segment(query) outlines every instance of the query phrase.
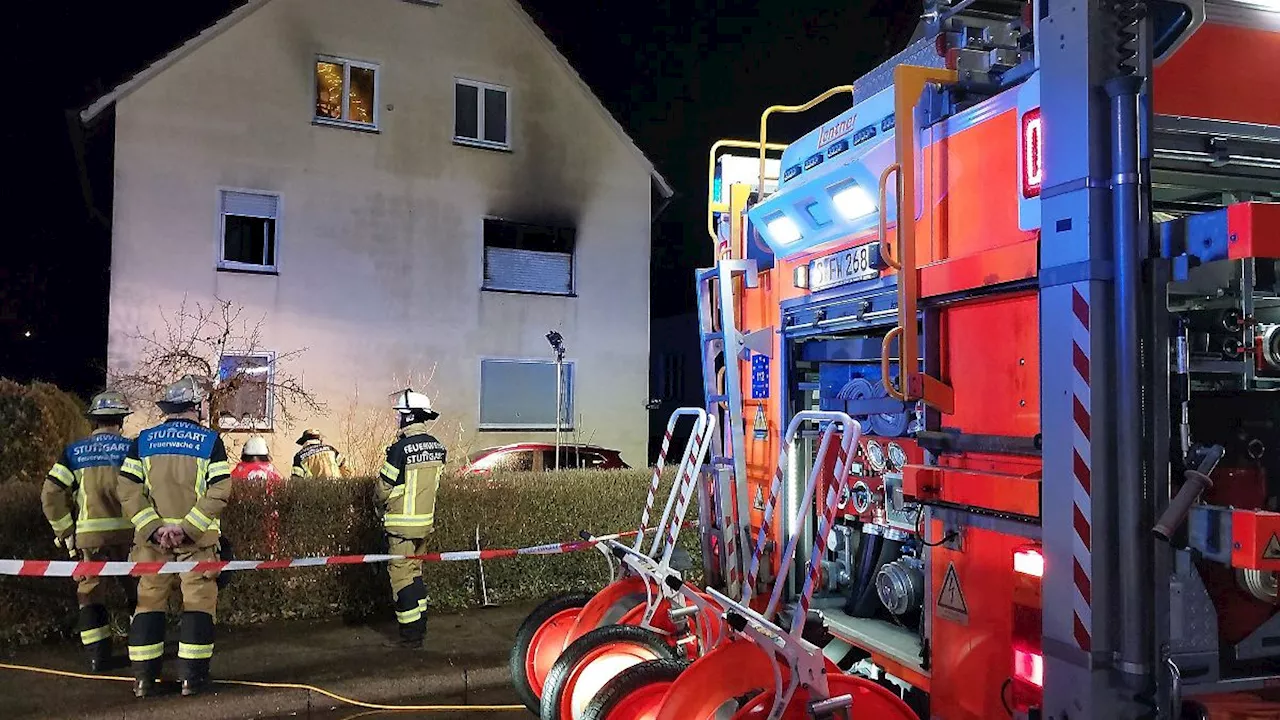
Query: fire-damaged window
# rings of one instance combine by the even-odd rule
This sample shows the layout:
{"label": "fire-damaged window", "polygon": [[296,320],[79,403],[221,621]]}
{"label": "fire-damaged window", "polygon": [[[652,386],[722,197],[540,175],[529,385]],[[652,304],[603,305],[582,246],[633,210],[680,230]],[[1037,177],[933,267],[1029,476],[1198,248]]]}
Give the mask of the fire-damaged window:
{"label": "fire-damaged window", "polygon": [[572,228],[517,223],[492,218],[484,220],[484,273],[483,288],[487,290],[570,296],[574,294],[574,258],[576,231]]}
{"label": "fire-damaged window", "polygon": [[220,430],[272,430],[273,405],[272,378],[274,355],[265,351],[245,354],[224,354],[220,360],[218,382],[214,397],[213,413]]}

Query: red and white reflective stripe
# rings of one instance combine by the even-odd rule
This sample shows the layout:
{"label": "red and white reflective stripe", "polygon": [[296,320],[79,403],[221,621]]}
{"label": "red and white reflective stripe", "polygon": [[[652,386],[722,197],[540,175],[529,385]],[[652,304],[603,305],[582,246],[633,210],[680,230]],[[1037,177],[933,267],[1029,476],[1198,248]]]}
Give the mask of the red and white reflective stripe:
{"label": "red and white reflective stripe", "polygon": [[68,577],[91,576],[133,576],[221,571],[245,571],[337,565],[377,563],[406,558],[430,562],[474,561],[526,555],[554,555],[588,549],[602,542],[632,535],[635,531],[593,538],[590,540],[549,544],[511,549],[475,550],[443,552],[414,555],[368,554],[268,560],[205,561],[201,562],[90,562],[0,559],[0,576]]}
{"label": "red and white reflective stripe", "polygon": [[829,534],[835,520],[838,498],[848,483],[847,454],[843,445],[839,449],[834,469],[834,478],[828,484],[823,507],[823,512],[815,539],[815,547],[808,562],[806,580],[801,593],[799,610],[792,619],[791,634],[798,634],[803,626],[808,613],[814,589],[817,583],[821,565],[820,560],[825,557]]}
{"label": "red and white reflective stripe", "polygon": [[[657,492],[672,438],[672,423],[669,421],[662,443],[653,474],[639,528],[641,532],[648,527]],[[634,549],[639,551],[642,538],[639,533]]]}
{"label": "red and white reflective stripe", "polygon": [[743,591],[744,604],[754,592],[764,547],[770,534],[770,526],[780,499],[784,470],[787,463],[787,451],[785,447],[780,451],[777,469],[770,490],[760,529]]}
{"label": "red and white reflective stripe", "polygon": [[1073,604],[1073,635],[1078,647],[1087,652],[1091,651],[1092,637],[1091,583],[1092,579],[1091,544],[1092,540],[1091,459],[1090,315],[1090,296],[1088,283],[1072,284],[1072,362],[1074,371],[1072,376],[1073,416],[1073,524],[1073,570],[1075,593]]}
{"label": "red and white reflective stripe", "polygon": [[684,516],[691,498],[697,474],[696,469],[699,465],[698,458],[707,434],[710,429],[709,425],[704,425],[702,433],[694,436],[689,444],[689,450],[682,467],[684,474],[675,480],[680,484],[680,493],[668,531],[666,540],[669,546],[674,546],[678,538],[678,534],[682,525],[681,520]]}

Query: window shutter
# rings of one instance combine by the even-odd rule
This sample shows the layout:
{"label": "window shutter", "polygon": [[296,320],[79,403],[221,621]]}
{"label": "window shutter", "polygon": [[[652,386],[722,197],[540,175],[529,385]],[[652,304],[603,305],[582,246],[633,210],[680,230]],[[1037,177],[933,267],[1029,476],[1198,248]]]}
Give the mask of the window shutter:
{"label": "window shutter", "polygon": [[[480,426],[492,428],[554,428],[556,417],[556,365],[552,362],[536,362],[493,359],[481,361]],[[566,362],[564,368],[562,424],[565,429],[573,426],[573,364]]]}
{"label": "window shutter", "polygon": [[572,275],[572,255],[568,253],[543,252],[499,247],[486,247],[485,252],[485,287],[490,289],[557,294],[571,294],[573,290]]}
{"label": "window shutter", "polygon": [[248,217],[271,218],[276,218],[278,210],[278,197],[274,195],[233,191],[222,191],[222,214]]}

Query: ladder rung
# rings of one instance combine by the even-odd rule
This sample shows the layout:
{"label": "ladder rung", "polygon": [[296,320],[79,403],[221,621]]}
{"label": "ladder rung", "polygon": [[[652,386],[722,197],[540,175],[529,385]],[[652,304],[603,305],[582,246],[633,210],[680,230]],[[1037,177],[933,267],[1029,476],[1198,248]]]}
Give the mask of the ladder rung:
{"label": "ladder rung", "polygon": [[722,394],[714,394],[707,397],[708,404],[716,404],[724,402],[728,402],[729,399],[728,395]]}
{"label": "ladder rung", "polygon": [[731,467],[733,464],[733,459],[728,457],[722,457],[718,456],[710,459],[710,463],[712,466],[725,467]]}
{"label": "ladder rung", "polygon": [[724,333],[720,331],[712,332],[703,333],[702,338],[704,343],[724,340]]}

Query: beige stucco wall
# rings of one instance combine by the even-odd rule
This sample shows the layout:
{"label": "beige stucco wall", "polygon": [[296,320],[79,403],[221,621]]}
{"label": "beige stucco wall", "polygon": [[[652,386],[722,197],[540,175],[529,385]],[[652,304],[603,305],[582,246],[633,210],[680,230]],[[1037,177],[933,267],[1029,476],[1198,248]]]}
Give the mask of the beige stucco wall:
{"label": "beige stucco wall", "polygon": [[[117,107],[109,362],[112,371],[127,370],[139,349],[131,334],[156,325],[160,308],[221,296],[265,316],[265,346],[280,352],[307,347],[297,368],[332,411],[310,422],[335,434],[358,388],[363,400],[380,402],[408,377],[435,372],[429,391],[446,418],[471,435],[478,421],[480,357],[549,357],[544,334],[553,327],[563,334],[576,367],[576,407],[583,439],[620,449],[632,464],[644,463],[647,431],[650,171],[507,0],[453,0],[436,9],[394,0],[274,0],[122,99]],[[482,292],[482,217],[572,222],[578,229],[576,299]],[[273,190],[282,195],[277,277],[216,272],[219,187]],[[381,63],[379,134],[313,125],[313,62],[318,53]],[[455,146],[452,142],[454,76],[510,87],[511,153]],[[471,449],[553,434],[485,433],[464,442]],[[291,428],[279,428],[272,445],[279,461],[293,453]]]}

